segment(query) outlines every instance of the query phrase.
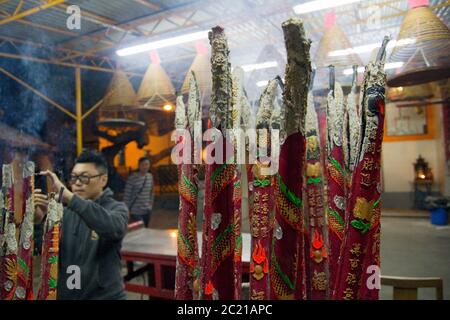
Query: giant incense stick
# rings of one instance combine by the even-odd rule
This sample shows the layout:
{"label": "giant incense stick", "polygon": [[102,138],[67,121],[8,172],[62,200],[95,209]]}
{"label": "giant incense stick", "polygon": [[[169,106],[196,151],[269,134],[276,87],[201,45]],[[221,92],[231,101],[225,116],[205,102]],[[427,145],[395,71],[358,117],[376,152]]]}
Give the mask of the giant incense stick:
{"label": "giant incense stick", "polygon": [[200,270],[198,252],[196,219],[197,215],[198,183],[198,171],[197,166],[194,162],[194,139],[193,134],[195,122],[201,120],[199,92],[194,72],[191,71],[189,81],[189,91],[188,108],[187,112],[182,100],[182,96],[178,97],[177,102],[176,117],[175,121],[176,129],[189,129],[189,139],[185,139],[180,143],[189,143],[189,148],[183,149],[183,152],[189,152],[188,158],[191,163],[183,163],[178,166],[179,176],[180,210],[178,223],[177,248],[177,262],[176,275],[175,298],[185,300],[198,299],[200,287],[199,281],[200,277]]}
{"label": "giant incense stick", "polygon": [[41,281],[38,296],[38,300],[56,300],[57,296],[58,273],[59,251],[59,244],[61,235],[61,231],[63,212],[63,208],[62,204],[56,201],[54,192],[49,195],[49,201],[47,217],[44,223],[44,230],[42,250],[41,271]]}
{"label": "giant incense stick", "polygon": [[330,262],[330,282],[332,287],[336,275],[341,245],[344,234],[346,193],[346,184],[343,147],[344,115],[343,94],[341,86],[335,80],[334,67],[330,66],[330,89],[327,100],[327,156],[326,160],[327,174],[327,201],[329,236]]}
{"label": "giant incense stick", "polygon": [[345,144],[345,162],[347,174],[349,178],[348,186],[351,186],[351,175],[353,171],[355,166],[359,148],[359,138],[361,129],[360,124],[360,116],[359,105],[357,97],[357,77],[358,73],[356,64],[353,68],[353,75],[351,91],[347,97],[347,102],[345,105],[346,116],[345,129],[345,135],[346,139]]}
{"label": "giant incense stick", "polygon": [[[236,165],[226,163],[227,150],[233,150],[232,143],[220,137],[212,143],[216,161],[207,163],[205,167],[205,203],[203,231],[202,262],[202,290],[204,299],[235,299],[235,286],[234,249],[236,244],[233,205],[233,197],[234,189],[233,184]],[[212,94],[210,112],[211,126],[216,129],[216,133],[221,131],[222,137],[226,137],[225,130],[231,127],[231,106],[232,86],[228,46],[223,28],[216,25],[209,34],[209,38],[212,49],[211,59],[212,73]],[[217,159],[224,161],[218,164]],[[223,155],[221,160],[220,153]]]}
{"label": "giant incense stick", "polygon": [[0,277],[0,300],[9,300],[13,299],[17,285],[17,257],[18,247],[16,235],[16,227],[14,219],[14,194],[13,171],[12,165],[8,164],[2,167],[3,176],[2,179],[3,207],[2,214],[4,222],[2,244],[0,255],[1,262]]}
{"label": "giant incense stick", "polygon": [[383,132],[385,105],[384,97],[386,77],[384,70],[384,55],[388,40],[386,36],[375,62],[371,62],[366,66],[362,91],[362,109],[360,145],[355,169],[353,173],[352,184],[347,206],[349,216],[345,226],[345,236],[342,247],[333,297],[335,299],[378,299],[379,285],[379,272],[380,228],[380,196],[381,192],[380,179],[380,167]]}
{"label": "giant incense stick", "polygon": [[23,214],[23,219],[20,228],[19,245],[17,259],[17,287],[15,293],[15,299],[20,300],[26,299],[31,300],[33,299],[33,285],[32,267],[33,241],[34,219],[34,203],[33,199],[34,187],[34,175],[35,167],[33,162],[27,162],[24,167],[23,172],[23,206],[22,210]]}
{"label": "giant incense stick", "polygon": [[297,18],[286,20],[282,25],[287,53],[287,61],[285,77],[286,82],[283,97],[285,108],[285,120],[286,136],[285,141],[282,133],[279,166],[279,174],[277,175],[275,192],[276,198],[276,218],[272,248],[271,262],[270,266],[271,298],[276,299],[305,299],[304,237],[302,190],[305,155],[305,143],[304,122],[306,113],[308,85],[310,80],[311,66],[309,53],[310,47],[310,41],[306,38],[303,23]]}
{"label": "giant incense stick", "polygon": [[243,85],[244,75],[243,68],[237,67],[233,70],[232,77],[232,115],[233,141],[235,153],[236,169],[233,184],[234,188],[233,199],[233,213],[234,235],[234,264],[235,286],[235,299],[240,299],[241,294],[242,272],[242,241],[241,226],[243,206],[242,198],[244,188],[248,188],[248,179],[243,179],[247,169],[245,164],[246,148],[245,132],[248,128],[250,124],[250,105]]}
{"label": "giant incense stick", "polygon": [[[270,299],[269,264],[271,253],[271,246],[274,222],[274,209],[275,205],[274,190],[274,176],[263,171],[268,166],[270,161],[268,157],[261,157],[261,154],[253,168],[252,190],[250,216],[251,245],[250,270],[250,299],[255,300],[265,300]],[[278,84],[276,80],[271,80],[260,97],[259,106],[256,122],[256,126],[258,134],[258,150],[266,149],[266,156],[272,155],[271,148],[271,135],[269,129],[273,126],[280,126],[279,120],[280,107],[276,101],[277,89]],[[272,161],[278,161],[278,159],[272,159]]]}
{"label": "giant incense stick", "polygon": [[306,213],[305,218],[308,228],[308,240],[305,244],[306,270],[306,275],[308,287],[307,295],[308,299],[317,300],[322,300],[327,299],[329,293],[328,252],[328,230],[325,216],[324,199],[323,171],[321,165],[320,152],[321,150],[318,127],[318,120],[313,99],[312,86],[313,78],[312,76],[308,98],[308,106],[306,118],[306,162],[306,192],[305,207]]}

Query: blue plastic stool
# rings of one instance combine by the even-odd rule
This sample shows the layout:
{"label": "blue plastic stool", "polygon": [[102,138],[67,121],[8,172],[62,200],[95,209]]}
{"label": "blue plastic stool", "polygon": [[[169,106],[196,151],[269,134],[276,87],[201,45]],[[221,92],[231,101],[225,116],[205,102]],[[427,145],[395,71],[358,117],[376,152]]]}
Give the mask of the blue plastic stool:
{"label": "blue plastic stool", "polygon": [[448,214],[446,209],[442,208],[436,208],[438,209],[431,210],[431,223],[434,225],[447,225],[448,221]]}

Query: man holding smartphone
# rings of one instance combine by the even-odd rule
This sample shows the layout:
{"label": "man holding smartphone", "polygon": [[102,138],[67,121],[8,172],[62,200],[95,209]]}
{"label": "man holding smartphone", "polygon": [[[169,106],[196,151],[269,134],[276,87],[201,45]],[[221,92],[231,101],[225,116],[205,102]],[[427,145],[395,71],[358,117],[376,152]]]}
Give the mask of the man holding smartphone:
{"label": "man holding smartphone", "polygon": [[[75,299],[79,300],[90,299],[126,299],[121,271],[121,261],[120,252],[123,238],[127,230],[128,210],[125,204],[114,200],[112,191],[106,187],[108,178],[107,162],[99,152],[95,151],[85,150],[76,160],[70,176],[70,190],[65,187],[54,172],[46,171],[40,173],[53,181],[53,191],[58,195],[59,201],[63,203],[64,209],[59,259],[57,298],[64,300]],[[48,201],[47,196],[37,189],[34,196],[37,220],[42,220],[47,211]],[[80,272],[80,288],[74,288],[67,283],[74,266],[78,267]]]}

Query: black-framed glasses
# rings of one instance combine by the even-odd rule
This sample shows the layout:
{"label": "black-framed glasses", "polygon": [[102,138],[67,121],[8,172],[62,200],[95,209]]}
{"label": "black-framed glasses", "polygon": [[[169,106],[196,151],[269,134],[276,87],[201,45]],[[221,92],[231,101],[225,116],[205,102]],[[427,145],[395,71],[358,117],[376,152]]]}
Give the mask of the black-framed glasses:
{"label": "black-framed glasses", "polygon": [[89,184],[92,178],[94,178],[99,177],[104,175],[104,173],[101,173],[101,174],[90,176],[83,174],[79,175],[71,174],[69,178],[69,182],[70,184],[74,184],[79,180],[82,184],[87,185]]}

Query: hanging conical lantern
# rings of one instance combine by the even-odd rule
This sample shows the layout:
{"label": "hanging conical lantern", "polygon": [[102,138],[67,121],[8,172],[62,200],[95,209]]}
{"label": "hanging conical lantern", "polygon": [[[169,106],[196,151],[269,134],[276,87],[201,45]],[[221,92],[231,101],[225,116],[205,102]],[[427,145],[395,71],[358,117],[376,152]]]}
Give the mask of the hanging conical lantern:
{"label": "hanging conical lantern", "polygon": [[182,86],[181,91],[182,94],[187,94],[189,91],[189,78],[192,70],[195,74],[195,75],[200,93],[200,100],[202,105],[209,105],[211,100],[212,80],[210,59],[208,53],[208,48],[200,41],[196,43],[196,48],[197,54],[187,73]]}
{"label": "hanging conical lantern", "polygon": [[353,47],[343,30],[338,25],[336,22],[336,16],[334,12],[329,12],[325,14],[324,23],[325,31],[318,45],[315,56],[313,60],[314,67],[317,69],[314,84],[315,99],[321,99],[322,96],[326,98],[329,88],[329,73],[327,67],[331,65],[335,66],[339,70],[346,68],[350,68],[354,65],[361,65],[363,64],[359,56],[353,52],[346,52]]}
{"label": "hanging conical lantern", "polygon": [[156,52],[151,52],[150,56],[151,62],[144,76],[140,87],[137,94],[137,104],[140,109],[157,109],[161,108],[169,103],[173,103],[176,99],[174,86],[167,74],[160,64],[159,58]]}
{"label": "hanging conical lantern", "polygon": [[389,78],[387,84],[393,87],[415,85],[434,81],[450,77],[450,30],[436,15],[428,5],[428,0],[409,0],[409,4],[411,8],[406,15],[397,38],[397,42],[412,42],[406,45],[396,47],[390,58],[390,62],[402,62],[403,66],[396,75]]}
{"label": "hanging conical lantern", "polygon": [[362,62],[360,58],[357,54],[353,53],[342,55],[333,54],[339,51],[349,50],[352,46],[344,32],[336,23],[336,18],[335,14],[330,12],[325,15],[325,27],[326,31],[320,41],[314,60],[316,67],[326,67],[330,65],[337,67],[350,67],[353,65],[362,65]]}
{"label": "hanging conical lantern", "polygon": [[106,92],[104,99],[100,107],[100,112],[106,113],[111,112],[124,112],[129,111],[135,108],[135,104],[136,94],[133,87],[126,74],[122,70],[117,70],[114,74]]}

